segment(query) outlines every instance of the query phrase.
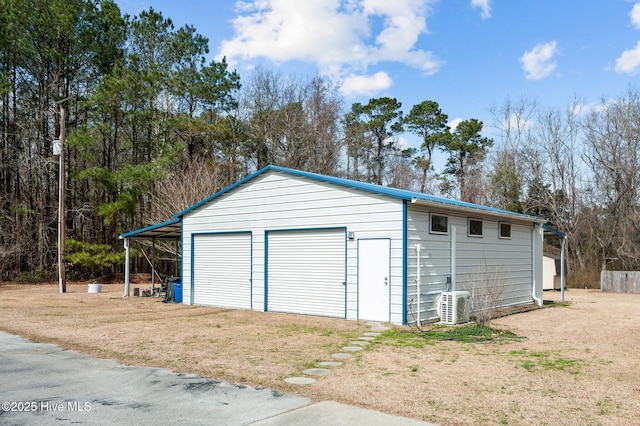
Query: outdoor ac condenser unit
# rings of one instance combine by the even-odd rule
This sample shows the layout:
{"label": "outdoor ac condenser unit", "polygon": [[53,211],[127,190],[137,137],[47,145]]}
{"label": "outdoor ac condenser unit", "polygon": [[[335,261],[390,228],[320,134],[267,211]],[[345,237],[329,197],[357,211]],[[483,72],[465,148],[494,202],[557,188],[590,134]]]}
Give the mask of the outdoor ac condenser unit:
{"label": "outdoor ac condenser unit", "polygon": [[457,291],[453,292],[443,292],[440,298],[439,307],[441,322],[445,324],[453,325],[468,322],[470,317],[471,303],[470,293],[466,291]]}

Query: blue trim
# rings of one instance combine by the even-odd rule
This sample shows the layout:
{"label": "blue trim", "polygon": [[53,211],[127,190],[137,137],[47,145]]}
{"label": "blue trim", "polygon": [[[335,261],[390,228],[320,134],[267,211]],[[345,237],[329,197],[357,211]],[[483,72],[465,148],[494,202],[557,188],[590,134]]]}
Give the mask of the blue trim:
{"label": "blue trim", "polygon": [[192,235],[219,235],[240,234],[251,234],[253,230],[234,230],[230,231],[215,231],[209,232],[205,231],[201,232],[192,232],[191,236]]}
{"label": "blue trim", "polygon": [[163,227],[172,225],[180,223],[181,219],[177,217],[176,217],[164,222],[156,224],[143,228],[125,233],[120,235],[120,238],[123,239],[131,237],[135,237],[135,236],[145,232],[152,231]]}
{"label": "blue trim", "polygon": [[360,239],[358,239],[357,242],[356,265],[356,319],[359,320],[360,318],[359,302],[360,296],[360,276],[359,272],[360,272],[359,268],[360,264]]}
{"label": "blue trim", "polygon": [[509,217],[520,217],[530,219],[537,219],[542,221],[542,219],[532,216],[465,202],[438,197],[422,193],[387,187],[340,178],[286,168],[277,166],[269,165],[234,184],[220,191],[182,211],[176,214],[173,218],[181,218],[186,214],[252,180],[263,174],[273,171],[333,184],[348,188],[360,190],[380,195],[383,195],[408,201],[415,199],[428,201],[452,206],[463,207],[478,210],[502,214]]}
{"label": "blue trim", "polygon": [[269,233],[266,229],[264,232],[264,271],[263,275],[264,289],[263,288],[264,296],[264,302],[263,311],[268,313],[268,237]]}
{"label": "blue trim", "polygon": [[194,235],[192,232],[191,237],[191,252],[190,261],[191,267],[190,274],[191,278],[190,293],[190,297],[191,301],[190,305],[194,305],[194,262],[195,242]]}
{"label": "blue trim", "polygon": [[542,224],[543,229],[544,229],[562,238],[566,238],[566,234],[546,224]]}
{"label": "blue trim", "polygon": [[349,241],[347,232],[349,231],[345,227],[345,240],[344,242],[345,246],[344,251],[345,249],[344,270],[344,279],[343,283],[344,289],[344,318],[347,319],[348,317],[347,313],[348,303],[347,281],[348,275],[348,243]]}
{"label": "blue trim", "polygon": [[250,309],[253,310],[253,231],[249,230],[241,231],[237,231],[206,232],[197,232],[191,233],[191,303],[193,306],[194,284],[194,252],[195,248],[194,246],[195,236],[216,235],[231,235],[235,234],[239,235],[244,234],[248,234],[250,238],[250,277],[249,281],[250,287],[250,292],[249,296],[250,300]]}
{"label": "blue trim", "polygon": [[264,271],[264,311],[268,312],[268,252],[269,254],[268,245],[268,238],[270,233],[274,233],[295,232],[299,231],[303,232],[316,231],[321,231],[342,230],[344,233],[345,246],[344,275],[345,280],[344,283],[345,290],[344,301],[344,318],[347,319],[347,284],[346,286],[348,272],[347,263],[347,252],[348,248],[347,244],[347,227],[339,226],[337,227],[332,226],[328,227],[293,228],[289,228],[265,230]]}
{"label": "blue trim", "polygon": [[299,231],[303,232],[308,231],[320,231],[341,230],[345,230],[345,240],[346,236],[347,226],[328,226],[326,227],[315,227],[295,228],[269,229],[264,232],[271,233],[286,232]]}
{"label": "blue trim", "polygon": [[253,310],[253,233],[254,232],[250,231],[250,309]]}
{"label": "blue trim", "polygon": [[[184,228],[183,230],[184,225],[181,220],[180,227],[180,233],[178,254],[180,263],[180,280],[182,284],[183,292],[184,290],[184,284],[185,286],[184,277],[184,251],[183,253],[184,241],[183,239],[184,235]],[[182,302],[184,305],[184,296]],[[189,303],[192,304],[192,299]],[[190,282],[190,287],[192,284]]]}
{"label": "blue trim", "polygon": [[403,201],[403,205],[402,232],[403,232],[402,239],[402,268],[403,272],[402,283],[402,298],[403,302],[402,307],[402,323],[403,325],[407,324],[407,309],[408,287],[408,212],[407,201]]}

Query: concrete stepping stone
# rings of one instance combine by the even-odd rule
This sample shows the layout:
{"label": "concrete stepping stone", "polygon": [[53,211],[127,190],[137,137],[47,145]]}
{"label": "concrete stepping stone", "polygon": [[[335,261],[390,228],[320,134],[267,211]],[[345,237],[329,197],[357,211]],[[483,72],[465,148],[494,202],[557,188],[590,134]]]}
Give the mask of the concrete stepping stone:
{"label": "concrete stepping stone", "polygon": [[303,370],[304,375],[305,374],[310,375],[322,376],[327,374],[330,373],[330,369],[320,368],[311,368],[309,369]]}
{"label": "concrete stepping stone", "polygon": [[380,336],[381,334],[382,333],[374,332],[367,332],[363,333],[363,336],[376,337]]}
{"label": "concrete stepping stone", "polygon": [[369,342],[361,340],[357,341],[351,341],[350,344],[352,345],[356,345],[365,346],[369,345]]}
{"label": "concrete stepping stone", "polygon": [[[328,367],[342,366],[342,362],[334,361],[325,361],[317,363],[319,366]],[[347,355],[346,353],[345,355]]]}
{"label": "concrete stepping stone", "polygon": [[388,327],[380,326],[375,326],[377,327],[372,327],[370,330],[373,332],[383,332],[389,330],[389,328]]}
{"label": "concrete stepping stone", "polygon": [[357,340],[366,341],[372,341],[376,339],[375,337],[369,336],[362,336],[357,338],[359,339]]}
{"label": "concrete stepping stone", "polygon": [[352,355],[347,353],[335,353],[331,355],[332,358],[337,359],[347,359],[352,358]]}
{"label": "concrete stepping stone", "polygon": [[346,346],[341,349],[348,352],[350,352],[362,351],[364,349],[360,346]]}
{"label": "concrete stepping stone", "polygon": [[315,383],[317,381],[315,379],[307,377],[289,377],[284,379],[285,382],[292,384],[304,385],[311,384]]}

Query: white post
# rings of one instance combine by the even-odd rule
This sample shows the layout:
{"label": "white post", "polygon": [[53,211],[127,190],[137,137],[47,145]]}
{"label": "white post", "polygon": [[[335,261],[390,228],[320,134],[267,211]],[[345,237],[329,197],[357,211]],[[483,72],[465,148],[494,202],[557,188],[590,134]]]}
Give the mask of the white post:
{"label": "white post", "polygon": [[130,293],[130,243],[128,238],[124,238],[125,258],[125,289],[124,293],[123,298],[129,297]]}
{"label": "white post", "polygon": [[155,262],[156,240],[155,236],[152,240],[152,258],[151,262],[152,286],[152,295],[154,294],[155,288]]}
{"label": "white post", "polygon": [[561,246],[561,266],[560,270],[561,274],[561,300],[564,301],[565,299],[564,295],[565,287],[565,249],[566,237],[565,235],[562,239]]}
{"label": "white post", "polygon": [[451,287],[450,291],[456,291],[456,235],[456,227],[452,225],[450,227],[450,265],[451,283]]}
{"label": "white post", "polygon": [[417,276],[416,280],[417,288],[417,326],[420,327],[421,325],[420,317],[421,303],[421,260],[420,256],[421,246],[420,244],[416,244],[417,260]]}

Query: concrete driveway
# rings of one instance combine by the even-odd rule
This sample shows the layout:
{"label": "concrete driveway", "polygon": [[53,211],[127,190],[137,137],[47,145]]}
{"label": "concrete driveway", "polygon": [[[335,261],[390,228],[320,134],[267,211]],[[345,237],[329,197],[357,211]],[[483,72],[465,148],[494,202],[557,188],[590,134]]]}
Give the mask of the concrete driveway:
{"label": "concrete driveway", "polygon": [[20,337],[0,332],[0,425],[48,425],[57,423],[154,425],[161,424],[222,425],[314,425],[318,424],[347,425],[426,425],[421,422],[327,401],[315,404],[306,398],[282,393],[275,390],[234,384],[188,374],[174,373],[166,369],[126,366],[110,360],[98,359],[73,351],[64,351],[57,346],[30,342]]}

